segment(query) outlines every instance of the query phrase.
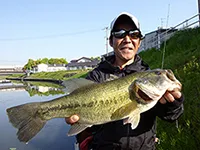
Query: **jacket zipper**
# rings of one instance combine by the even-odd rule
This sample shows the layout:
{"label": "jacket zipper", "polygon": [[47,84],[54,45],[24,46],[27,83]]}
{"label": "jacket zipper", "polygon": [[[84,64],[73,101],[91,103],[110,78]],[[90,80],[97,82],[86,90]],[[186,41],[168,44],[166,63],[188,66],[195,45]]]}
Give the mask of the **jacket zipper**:
{"label": "jacket zipper", "polygon": [[130,139],[129,132],[130,132],[129,125],[127,127],[127,144],[126,149],[129,150]]}

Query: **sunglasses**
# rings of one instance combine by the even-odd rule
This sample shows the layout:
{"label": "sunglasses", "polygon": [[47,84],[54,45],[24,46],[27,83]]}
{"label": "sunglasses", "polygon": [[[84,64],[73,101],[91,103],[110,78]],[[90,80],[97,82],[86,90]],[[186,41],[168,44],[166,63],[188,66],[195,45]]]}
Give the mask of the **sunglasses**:
{"label": "sunglasses", "polygon": [[123,30],[116,31],[112,31],[112,33],[111,33],[115,38],[119,38],[120,39],[126,37],[127,35],[133,39],[141,38],[142,36],[140,31],[138,30],[131,30],[127,31],[122,29]]}

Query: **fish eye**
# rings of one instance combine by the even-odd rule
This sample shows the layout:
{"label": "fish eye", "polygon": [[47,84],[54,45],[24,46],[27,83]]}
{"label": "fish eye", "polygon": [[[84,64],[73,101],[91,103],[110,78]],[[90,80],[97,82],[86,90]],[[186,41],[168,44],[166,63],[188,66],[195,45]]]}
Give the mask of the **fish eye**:
{"label": "fish eye", "polygon": [[161,71],[155,71],[156,76],[157,75],[161,75]]}
{"label": "fish eye", "polygon": [[166,76],[168,76],[166,77],[172,81],[176,81],[176,79],[173,74],[172,72],[167,72]]}

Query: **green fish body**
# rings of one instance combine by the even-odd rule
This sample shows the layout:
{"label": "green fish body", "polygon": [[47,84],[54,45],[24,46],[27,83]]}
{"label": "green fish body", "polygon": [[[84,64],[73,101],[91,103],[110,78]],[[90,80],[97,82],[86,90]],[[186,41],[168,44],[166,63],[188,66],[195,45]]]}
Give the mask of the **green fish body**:
{"label": "green fish body", "polygon": [[27,142],[39,132],[48,120],[55,118],[65,118],[75,114],[79,116],[80,120],[76,123],[72,125],[67,135],[74,135],[79,133],[92,125],[104,124],[109,122],[123,119],[124,124],[131,123],[132,129],[136,128],[139,122],[141,113],[146,111],[153,107],[167,90],[171,88],[181,89],[181,85],[170,70],[154,70],[135,73],[122,78],[116,79],[98,84],[85,79],[74,79],[62,82],[69,94],[50,101],[24,104],[7,109],[9,119],[13,126],[19,129],[17,134],[20,141]]}

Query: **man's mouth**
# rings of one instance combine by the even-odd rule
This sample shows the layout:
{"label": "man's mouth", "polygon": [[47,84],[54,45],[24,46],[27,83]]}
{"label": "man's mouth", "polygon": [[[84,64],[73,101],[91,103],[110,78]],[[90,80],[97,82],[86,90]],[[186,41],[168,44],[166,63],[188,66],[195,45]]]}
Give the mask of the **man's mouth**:
{"label": "man's mouth", "polygon": [[120,48],[120,50],[133,50],[133,48],[129,47],[124,47]]}

